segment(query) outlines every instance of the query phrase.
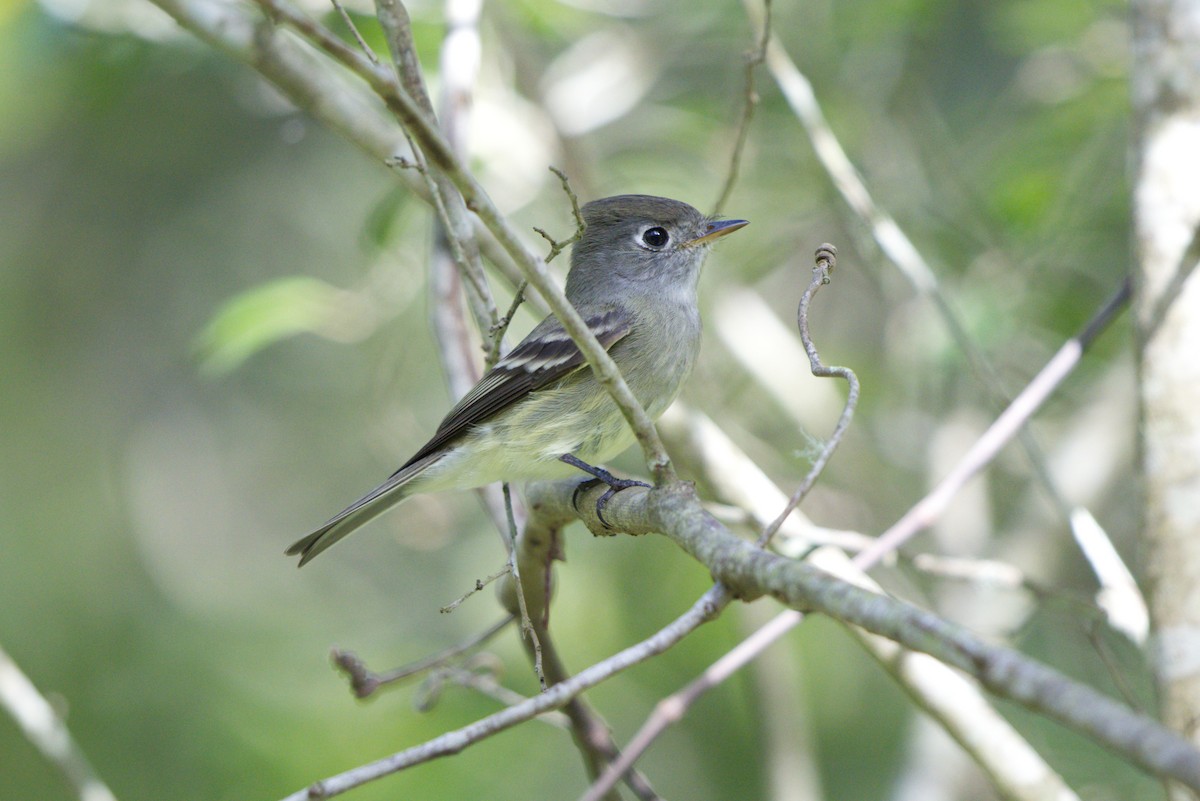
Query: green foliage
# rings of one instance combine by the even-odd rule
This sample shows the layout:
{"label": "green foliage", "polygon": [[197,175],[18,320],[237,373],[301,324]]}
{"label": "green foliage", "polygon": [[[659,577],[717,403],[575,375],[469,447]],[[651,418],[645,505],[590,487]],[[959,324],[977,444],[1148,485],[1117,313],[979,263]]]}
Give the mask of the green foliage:
{"label": "green foliage", "polygon": [[219,308],[197,339],[196,347],[204,369],[215,374],[226,373],[236,368],[260,350],[285,338],[301,333],[318,333],[327,327],[340,306],[338,301],[342,291],[320,280],[302,276],[278,279],[235,295]]}
{"label": "green foliage", "polygon": [[[493,711],[494,702],[449,686],[428,715],[411,711],[412,687],[357,705],[326,664],[329,644],[354,648],[378,668],[419,658],[483,630],[498,614],[487,591],[446,617],[436,610],[500,566],[503,549],[467,494],[415,499],[298,574],[282,548],[405,460],[448,407],[420,288],[429,216],[390,172],[263,89],[253,72],[183,35],[147,38],[95,17],[116,3],[94,3],[69,23],[32,4],[0,18],[0,400],[0,543],[0,641],[44,691],[65,701],[74,733],[121,798],[278,798],[322,776],[401,749]],[[944,0],[861,0],[857,2],[776,4],[777,33],[814,85],[831,125],[874,194],[930,261],[950,304],[1011,395],[1119,283],[1129,260],[1125,6],[1084,2],[979,4]],[[826,361],[855,367],[865,392],[851,436],[803,508],[821,524],[876,534],[925,491],[1001,402],[984,386],[930,302],[897,273],[821,171],[804,131],[766,72],[758,71],[758,106],[739,183],[725,210],[753,225],[715,250],[703,278],[706,350],[684,398],[713,417],[788,491],[804,475],[809,437],[825,437],[836,413],[821,390],[763,389],[717,309],[738,290],[751,289],[788,333],[816,244],[836,243],[840,268],[813,308],[814,335]],[[703,208],[715,199],[729,161],[752,30],[737,2],[557,2],[487,3],[471,151],[481,181],[520,227],[570,233],[569,212],[548,164],[564,167],[582,201],[623,191],[673,195]],[[781,647],[802,666],[781,703],[763,701],[757,667],[712,694],[647,756],[647,768],[664,797],[705,801],[770,792],[762,720],[777,707],[810,732],[827,798],[889,798],[908,750],[912,709],[869,659],[832,625],[808,625]],[[578,669],[652,633],[707,586],[708,575],[663,540],[595,539],[569,529],[552,620],[570,668]],[[1107,337],[1036,429],[1073,502],[1088,504],[1125,552],[1133,551],[1129,353],[1119,330]],[[943,526],[916,547],[1012,561],[1043,583],[1085,598],[1095,587],[1015,447]],[[585,780],[567,735],[538,723],[346,798],[569,798]],[[593,34],[646,84],[627,109],[575,136],[562,137],[544,101],[570,47]],[[739,610],[708,626],[664,658],[598,689],[591,696],[625,740],[657,700],[690,680],[750,628]],[[1030,596],[893,572],[898,590],[940,609],[979,612],[985,634],[1000,637],[1024,623]],[[0,713],[0,800],[73,796]],[[1151,798],[1141,777],[1057,731],[1014,714],[1081,788],[1095,775]],[[1043,614],[1020,646],[1105,686],[1076,616]],[[443,9],[413,5],[416,44],[436,92]],[[494,643],[508,686],[537,692],[514,634]],[[809,366],[776,341],[753,341],[782,377],[805,376]],[[1118,661],[1144,696],[1145,663],[1128,647]],[[351,12],[374,52],[388,51],[369,14]],[[321,4],[312,11],[350,43],[342,18]],[[635,454],[618,467],[640,473]]]}

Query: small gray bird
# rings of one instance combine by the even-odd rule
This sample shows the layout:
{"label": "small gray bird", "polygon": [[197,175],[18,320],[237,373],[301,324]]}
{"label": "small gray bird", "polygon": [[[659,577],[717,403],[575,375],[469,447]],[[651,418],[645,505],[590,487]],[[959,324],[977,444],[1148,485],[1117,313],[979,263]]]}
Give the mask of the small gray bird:
{"label": "small gray bird", "polygon": [[[553,315],[543,320],[450,411],[428,443],[386,481],[286,550],[287,555],[300,555],[300,567],[356,529],[413,494],[476,487],[499,481],[525,481],[565,477],[582,468],[616,489],[634,482],[620,481],[594,465],[610,460],[631,444],[635,437],[607,391],[599,384],[578,347]],[[581,208],[586,230],[574,246],[564,293],[620,369],[628,387],[655,420],[673,401],[694,366],[702,335],[696,291],[701,265],[712,242],[749,224],[743,220],[713,220],[683,202],[654,196],[624,195],[595,200]]]}

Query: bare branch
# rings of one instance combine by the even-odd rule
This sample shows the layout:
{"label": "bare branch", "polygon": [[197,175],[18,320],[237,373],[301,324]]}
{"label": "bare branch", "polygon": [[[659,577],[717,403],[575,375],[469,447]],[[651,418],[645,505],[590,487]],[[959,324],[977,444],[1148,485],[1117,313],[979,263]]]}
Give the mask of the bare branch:
{"label": "bare branch", "polygon": [[505,566],[494,573],[489,575],[482,579],[477,579],[473,587],[450,603],[440,608],[439,611],[445,614],[451,613],[456,610],[459,606],[476,593],[481,591],[487,586],[493,582],[507,575],[511,574],[512,570],[511,564],[506,562]]}
{"label": "bare branch", "polygon": [[463,642],[420,660],[383,673],[375,673],[369,670],[364,662],[354,653],[334,648],[331,653],[331,660],[350,680],[353,693],[359,698],[366,698],[382,687],[396,683],[447,663],[454,658],[483,644],[501,631],[513,621],[513,616],[509,615],[479,634]]}
{"label": "bare branch", "polygon": [[[548,169],[559,178],[563,189],[570,200],[577,230],[574,235],[564,240],[556,240],[541,228],[536,227],[532,229],[552,245],[543,263],[550,264],[565,248],[581,239],[585,226],[577,198],[564,171],[552,166]],[[528,285],[528,280],[522,280],[517,287],[511,306],[506,314],[493,329],[493,343],[486,362],[489,366],[494,365],[500,358],[500,341],[508,327],[517,309],[525,299],[525,290]]]}
{"label": "bare branch", "polygon": [[534,698],[496,713],[474,723],[388,757],[317,782],[305,789],[287,796],[283,801],[311,801],[333,797],[379,778],[437,758],[457,753],[470,745],[550,710],[561,708],[571,698],[611,677],[668,649],[700,625],[716,616],[729,601],[729,593],[715,586],[682,615],[650,638],[582,671],[564,682],[554,685]]}
{"label": "bare branch", "polygon": [[64,721],[5,651],[0,647],[0,708],[7,710],[26,737],[46,758],[60,770],[74,789],[81,801],[115,801],[115,796],[95,771],[84,753],[71,735]]}
{"label": "bare branch", "polygon": [[[468,302],[479,330],[486,336],[498,322],[498,313],[484,274],[470,219],[462,197],[446,177],[434,169],[432,176],[431,195],[440,225],[435,231],[435,270],[447,269],[452,262],[466,282]],[[472,90],[478,67],[478,35],[474,30],[479,10],[477,4],[460,4],[457,14],[447,9],[448,31],[442,47],[441,129],[448,145],[460,159],[465,157],[466,135]],[[438,126],[414,46],[409,16],[401,0],[376,0],[377,14],[387,38],[391,54],[403,89],[421,109],[426,125]]]}
{"label": "bare branch", "polygon": [[859,383],[856,375],[848,368],[835,366],[827,367],[822,362],[809,333],[808,316],[809,305],[819,288],[830,282],[830,275],[836,264],[836,250],[832,245],[822,244],[816,251],[812,280],[802,296],[797,313],[800,335],[810,362],[811,373],[819,377],[836,377],[844,380],[848,383],[847,398],[837,424],[804,479],[774,521],[764,529],[757,542],[759,547],[765,547],[790,515],[796,509],[813,486],[841,441],[851,421],[859,397]]}
{"label": "bare branch", "polygon": [[337,11],[345,24],[366,56],[375,64],[379,63],[378,57],[365,41],[346,9],[338,0],[331,0],[332,5]]}
{"label": "bare branch", "polygon": [[[929,656],[900,650],[894,643],[851,626],[850,630],[928,715],[944,727],[985,772],[1008,799],[1049,798],[1064,800],[1073,797],[1063,781],[1012,727],[989,706],[979,687],[946,665]],[[681,448],[688,464],[719,497],[744,504],[752,519],[763,525],[786,499],[782,491],[711,421],[696,412],[689,412],[686,421],[674,417],[664,429],[670,443],[687,436],[687,447]],[[820,547],[809,557],[825,568],[853,583],[879,590],[864,573],[856,569],[838,547]],[[813,552],[814,525],[796,519],[803,516],[795,510],[789,520],[799,541],[791,551]],[[865,536],[851,545],[858,549],[871,542]],[[1011,570],[1003,574],[1012,581]],[[1014,580],[1020,585],[1020,574]]]}
{"label": "bare branch", "polygon": [[879,537],[874,545],[856,556],[855,562],[862,567],[873,565],[883,556],[932,523],[943,511],[962,486],[992,460],[1003,446],[1013,438],[1080,361],[1085,349],[1128,302],[1131,294],[1131,285],[1127,279],[1119,289],[1093,317],[1080,334],[1067,341],[1045,367],[1039,372],[979,439],[951,472],[936,487]]}
{"label": "bare branch", "polygon": [[525,293],[529,283],[524,278],[518,284],[509,308],[490,332],[492,345],[484,364],[490,369],[499,361],[504,337],[519,307],[526,300]]}
{"label": "bare branch", "polygon": [[[1008,396],[994,368],[975,344],[940,288],[936,275],[912,242],[891,216],[874,201],[862,177],[848,157],[825,118],[810,82],[790,58],[777,37],[771,36],[767,51],[766,63],[791,108],[806,130],[814,151],[835,187],[852,211],[869,227],[878,246],[891,263],[895,265],[919,293],[929,297],[951,336],[966,357],[973,370],[998,404]],[[1046,459],[1031,432],[1021,427],[1017,437],[1029,460],[1035,476],[1046,491],[1065,521],[1072,521],[1072,507],[1063,496],[1046,463]],[[746,0],[744,4],[752,18],[758,14],[757,9]]]}
{"label": "bare branch", "polygon": [[534,670],[542,690],[546,689],[547,683],[542,664],[542,647],[538,632],[531,619],[519,565],[517,540],[518,530],[513,512],[512,497],[509,484],[505,481],[503,488],[509,535],[508,560],[508,573],[512,580],[510,584],[516,597],[523,638],[527,638],[532,650]]}
{"label": "bare branch", "polygon": [[764,63],[771,34],[771,23],[772,5],[771,0],[763,0],[763,9],[761,14],[760,31],[757,44],[754,49],[745,54],[743,101],[729,167],[725,180],[714,205],[714,214],[720,214],[733,191],[739,176],[741,162],[754,112],[760,101],[756,88],[755,75],[758,67]]}
{"label": "bare branch", "polygon": [[604,510],[607,530],[590,508],[604,488],[593,488],[579,493],[579,513],[571,503],[576,482],[548,482],[536,485],[541,514],[579,514],[593,532],[609,534],[619,531],[631,534],[663,533],[708,568],[714,577],[736,597],[749,600],[768,594],[792,608],[817,611],[931,656],[976,678],[985,688],[1083,734],[1154,775],[1174,778],[1200,791],[1200,751],[1156,721],[1132,711],[1103,694],[1013,650],[989,644],[967,630],[923,610],[842,581],[822,569],[763,551],[731,534],[702,508],[692,486],[680,483],[653,490],[630,488],[615,495]]}
{"label": "bare branch", "polygon": [[[475,691],[498,702],[504,706],[511,706],[527,701],[526,697],[500,684],[493,671],[480,671],[470,666],[466,667],[448,666],[437,670],[437,679],[440,685],[448,683]],[[571,719],[564,713],[552,711],[540,715],[535,719],[563,730],[569,730],[571,726]],[[420,711],[428,711],[423,706]]]}

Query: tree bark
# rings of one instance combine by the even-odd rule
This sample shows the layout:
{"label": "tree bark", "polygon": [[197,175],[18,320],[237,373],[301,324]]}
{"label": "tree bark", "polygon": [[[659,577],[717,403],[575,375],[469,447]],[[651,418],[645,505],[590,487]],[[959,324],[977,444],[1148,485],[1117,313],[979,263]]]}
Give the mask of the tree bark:
{"label": "tree bark", "polygon": [[[1200,256],[1200,16],[1200,7],[1192,0],[1142,0],[1134,4],[1134,53],[1132,88],[1135,117],[1136,188],[1134,198],[1137,268],[1136,324],[1139,338],[1142,448],[1145,501],[1144,536],[1150,603],[1159,658],[1155,661],[1163,719],[1171,727],[1196,743],[1200,724],[1200,282],[1193,273]],[[1172,798],[1193,797],[1176,786]]]}

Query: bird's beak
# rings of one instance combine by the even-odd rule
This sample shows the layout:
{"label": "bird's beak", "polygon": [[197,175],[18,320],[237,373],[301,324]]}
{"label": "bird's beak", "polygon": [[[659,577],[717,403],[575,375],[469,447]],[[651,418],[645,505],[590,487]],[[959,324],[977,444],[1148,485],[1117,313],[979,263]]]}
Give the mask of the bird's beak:
{"label": "bird's beak", "polygon": [[710,243],[719,238],[745,227],[749,222],[745,220],[734,219],[708,222],[705,232],[700,236],[685,243],[687,247],[702,245]]}

